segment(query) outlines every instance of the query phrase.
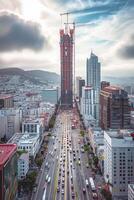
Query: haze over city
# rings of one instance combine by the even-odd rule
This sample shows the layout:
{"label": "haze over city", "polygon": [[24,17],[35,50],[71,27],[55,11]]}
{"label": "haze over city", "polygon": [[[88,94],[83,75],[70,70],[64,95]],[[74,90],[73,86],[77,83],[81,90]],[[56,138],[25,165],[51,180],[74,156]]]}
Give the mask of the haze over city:
{"label": "haze over city", "polygon": [[[103,76],[132,76],[134,73],[134,27],[134,0],[82,0],[70,0],[66,1],[56,0],[12,0],[14,1],[6,0],[1,0],[0,3],[0,68],[13,67],[19,67],[26,70],[29,69],[40,69],[60,73],[59,48],[59,30],[61,26],[60,13],[68,11],[72,13],[69,16],[69,21],[76,21],[76,75],[80,75],[85,76],[86,62],[86,58],[90,56],[91,49],[95,52],[102,64],[102,72]],[[63,21],[65,20],[63,16]]]}

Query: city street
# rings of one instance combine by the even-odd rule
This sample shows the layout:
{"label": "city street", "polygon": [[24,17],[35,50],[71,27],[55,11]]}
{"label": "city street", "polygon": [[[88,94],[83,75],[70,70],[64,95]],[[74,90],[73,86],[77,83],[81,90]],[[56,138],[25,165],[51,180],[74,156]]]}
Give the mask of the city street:
{"label": "city street", "polygon": [[71,109],[67,111],[61,111],[57,117],[56,121],[55,126],[52,132],[52,135],[49,140],[48,148],[48,152],[43,164],[39,173],[37,190],[32,196],[32,200],[66,200],[79,199],[77,200],[102,199],[94,196],[92,196],[98,193],[97,188],[93,192],[90,185],[89,177],[92,177],[92,172],[88,165],[88,160],[87,155],[84,151],[83,144],[83,137],[78,133],[80,132],[79,125],[74,129],[72,129],[72,123],[71,119],[75,116]]}

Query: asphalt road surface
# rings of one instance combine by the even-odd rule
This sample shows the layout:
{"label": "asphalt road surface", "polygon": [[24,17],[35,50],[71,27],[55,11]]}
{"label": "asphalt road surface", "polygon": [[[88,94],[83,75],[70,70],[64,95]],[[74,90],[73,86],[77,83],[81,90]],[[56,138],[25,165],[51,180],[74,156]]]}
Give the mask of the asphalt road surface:
{"label": "asphalt road surface", "polygon": [[[93,192],[90,185],[89,177],[92,177],[92,173],[91,169],[87,165],[88,161],[87,156],[83,149],[83,138],[79,135],[80,130],[78,124],[77,129],[72,129],[72,123],[71,119],[75,116],[71,109],[67,111],[60,111],[56,119],[55,127],[52,132],[52,135],[49,140],[48,148],[48,152],[40,170],[37,184],[38,184],[36,192],[34,192],[32,196],[32,200],[70,200],[74,199],[79,200],[85,200],[102,199],[98,196],[97,198],[93,197]],[[96,185],[96,194],[98,193]],[[88,184],[85,183],[87,178]]]}

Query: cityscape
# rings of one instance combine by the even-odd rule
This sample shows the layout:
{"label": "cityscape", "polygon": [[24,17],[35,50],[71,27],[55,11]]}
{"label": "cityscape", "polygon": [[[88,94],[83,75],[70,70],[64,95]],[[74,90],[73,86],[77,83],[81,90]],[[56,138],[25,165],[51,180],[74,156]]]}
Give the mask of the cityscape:
{"label": "cityscape", "polygon": [[134,20],[134,0],[69,0],[65,1],[61,0],[1,0],[0,5],[0,200],[134,200],[134,68],[134,34],[133,30]]}

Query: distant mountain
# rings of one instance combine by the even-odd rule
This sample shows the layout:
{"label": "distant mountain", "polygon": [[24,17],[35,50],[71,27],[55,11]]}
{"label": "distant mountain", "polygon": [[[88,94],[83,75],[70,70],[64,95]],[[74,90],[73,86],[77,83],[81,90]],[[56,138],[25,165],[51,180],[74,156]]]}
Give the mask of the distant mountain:
{"label": "distant mountain", "polygon": [[60,76],[57,74],[53,72],[46,71],[40,70],[30,70],[32,71],[27,71],[27,73],[30,77],[37,78],[42,81],[52,82],[55,83],[59,83],[60,79]]}
{"label": "distant mountain", "polygon": [[60,80],[60,76],[57,74],[52,72],[40,70],[31,70],[27,71],[17,68],[2,68],[4,69],[0,69],[0,76],[3,75],[13,75],[20,76],[22,79],[32,81],[30,82],[37,83],[54,83],[58,84]]}
{"label": "distant mountain", "polygon": [[114,85],[134,85],[134,77],[113,77],[109,76],[111,77],[103,77],[102,80],[108,81],[112,84],[111,85],[113,84]]}

